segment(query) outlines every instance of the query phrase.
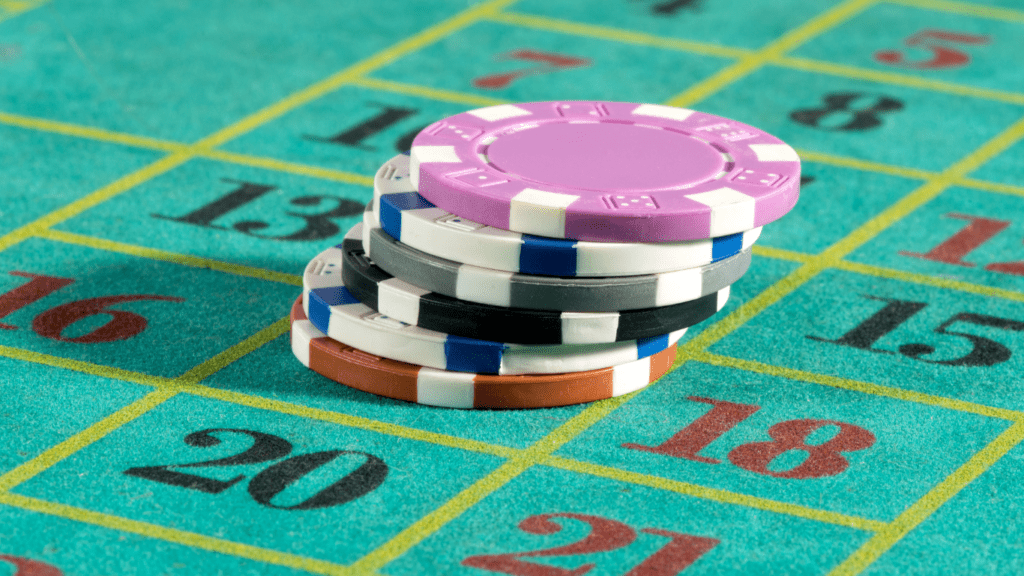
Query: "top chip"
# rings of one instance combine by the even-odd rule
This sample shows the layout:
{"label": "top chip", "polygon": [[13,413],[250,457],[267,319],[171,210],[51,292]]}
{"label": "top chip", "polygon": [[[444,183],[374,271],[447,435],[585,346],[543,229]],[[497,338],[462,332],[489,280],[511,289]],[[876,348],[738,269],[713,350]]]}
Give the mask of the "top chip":
{"label": "top chip", "polygon": [[706,239],[746,231],[774,221],[790,210],[799,196],[800,161],[795,151],[777,138],[742,123],[709,114],[663,105],[594,101],[571,101],[498,105],[451,116],[424,129],[412,142],[410,176],[420,195],[448,212],[502,229],[550,237],[592,241],[659,242]]}

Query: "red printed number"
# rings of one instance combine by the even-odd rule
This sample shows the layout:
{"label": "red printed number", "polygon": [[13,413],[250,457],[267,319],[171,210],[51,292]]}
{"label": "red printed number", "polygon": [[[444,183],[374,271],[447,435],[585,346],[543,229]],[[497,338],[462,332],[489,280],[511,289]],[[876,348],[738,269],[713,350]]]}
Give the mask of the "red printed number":
{"label": "red printed number", "polygon": [[[591,515],[568,513],[551,513],[528,517],[517,526],[524,532],[537,535],[551,535],[561,531],[561,526],[552,518],[563,518],[584,522],[590,526],[590,532],[584,538],[564,546],[530,551],[501,554],[470,556],[462,561],[463,565],[500,573],[522,576],[581,576],[595,567],[594,563],[585,564],[573,569],[566,569],[525,561],[520,558],[537,557],[570,556],[611,551],[628,546],[636,540],[637,532],[621,522]],[[669,538],[668,542],[627,572],[625,576],[673,576],[686,568],[719,543],[717,539],[687,535],[654,528],[643,528],[642,533]]]}
{"label": "red printed number", "polygon": [[[32,329],[41,336],[58,341],[80,343],[103,343],[128,339],[141,333],[147,326],[147,320],[137,313],[108,308],[119,303],[147,300],[182,302],[181,298],[157,295],[119,295],[79,300],[54,307],[36,316],[32,323]],[[12,271],[11,275],[30,278],[29,282],[0,295],[0,319],[73,283],[73,279],[46,276],[17,271]],[[73,324],[94,315],[105,315],[110,318],[106,323],[81,336],[65,337],[62,333]],[[0,329],[14,330],[18,327],[0,322]]]}
{"label": "red printed number", "polygon": [[877,61],[882,63],[906,68],[919,69],[936,69],[962,67],[970,61],[969,55],[962,51],[949,47],[948,44],[969,44],[976,45],[989,43],[990,38],[986,36],[949,32],[938,30],[924,30],[907,38],[904,42],[905,46],[922,48],[931,51],[931,58],[920,60],[907,59],[903,52],[898,50],[885,50],[876,52],[874,56]]}
{"label": "red printed number", "polygon": [[473,86],[486,89],[501,89],[507,87],[515,80],[522,77],[553,72],[557,70],[586,66],[592,62],[588,59],[575,57],[543,52],[527,49],[521,49],[501,55],[497,59],[514,59],[537,63],[533,67],[502,73],[479,77],[472,81]]}
{"label": "red printed number", "polygon": [[[947,213],[945,217],[968,221],[969,223],[952,236],[936,246],[926,253],[899,251],[900,255],[918,258],[966,267],[975,267],[974,263],[962,261],[964,257],[991,239],[1009,226],[1011,222],[957,213]],[[983,268],[988,271],[1024,276],[1024,261],[1003,262],[989,263]]]}
{"label": "red printed number", "polygon": [[56,568],[48,564],[41,562],[24,558],[0,554],[0,562],[4,562],[14,566],[16,571],[13,576],[63,576],[63,572]]}
{"label": "red printed number", "polygon": [[[849,463],[842,454],[866,449],[874,444],[876,438],[870,431],[855,425],[831,420],[799,419],[777,423],[767,430],[770,441],[749,443],[736,447],[728,453],[729,461],[740,468],[763,475],[783,478],[806,479],[837,475],[848,468]],[[624,448],[648,452],[710,464],[719,464],[720,460],[699,455],[699,452],[757,411],[761,407],[699,397],[688,397],[692,401],[711,404],[712,409],[658,446],[624,443]],[[770,470],[769,466],[774,459],[789,451],[804,451],[807,455],[803,462],[791,469],[783,471]],[[807,444],[806,440],[812,433],[826,426],[836,426],[840,430],[829,440],[820,444]]]}

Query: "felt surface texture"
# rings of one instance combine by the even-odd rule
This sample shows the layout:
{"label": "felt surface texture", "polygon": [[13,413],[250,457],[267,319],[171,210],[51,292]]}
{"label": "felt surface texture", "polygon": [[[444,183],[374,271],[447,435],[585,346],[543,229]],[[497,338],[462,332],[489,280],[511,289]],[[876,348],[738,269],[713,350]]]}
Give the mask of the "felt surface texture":
{"label": "felt surface texture", "polygon": [[[1024,422],[1024,5],[1015,0],[733,0],[470,0],[253,2],[0,0],[0,576],[238,574],[634,574],[1001,574],[1022,572]],[[348,389],[304,368],[292,354],[286,317],[307,262],[360,221],[377,169],[428,124],[469,109],[511,102],[582,99],[636,101],[694,108],[759,127],[792,145],[802,157],[801,199],[790,213],[765,229],[724,310],[686,332],[673,371],[643,391],[589,405],[533,410],[451,410],[391,400]]]}

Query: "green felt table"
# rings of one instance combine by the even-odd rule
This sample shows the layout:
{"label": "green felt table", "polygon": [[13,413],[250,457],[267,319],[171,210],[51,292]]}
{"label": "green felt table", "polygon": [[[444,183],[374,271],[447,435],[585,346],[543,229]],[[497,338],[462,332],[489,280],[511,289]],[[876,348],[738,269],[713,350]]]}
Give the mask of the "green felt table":
{"label": "green felt table", "polygon": [[[95,2],[0,0],[0,576],[208,574],[470,574],[664,576],[674,574],[1003,574],[1024,572],[1024,483],[1024,6],[1018,0],[609,0],[605,2],[526,0]],[[305,262],[343,237],[372,195],[372,174],[426,124],[466,109],[508,102],[575,99],[625,100],[691,107],[762,127],[795,147],[803,159],[802,198],[790,215],[767,227],[726,309],[686,334],[673,371],[643,391],[594,404],[525,411],[450,410],[390,400],[342,387],[304,368],[291,354],[286,314],[299,293]],[[382,481],[365,483],[370,460],[387,467]]]}

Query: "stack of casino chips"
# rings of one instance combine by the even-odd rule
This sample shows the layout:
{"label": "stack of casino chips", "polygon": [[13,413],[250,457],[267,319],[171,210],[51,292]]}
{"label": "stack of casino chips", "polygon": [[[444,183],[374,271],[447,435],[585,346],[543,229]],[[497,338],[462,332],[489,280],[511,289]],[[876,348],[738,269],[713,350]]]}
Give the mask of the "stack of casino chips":
{"label": "stack of casino chips", "polygon": [[341,244],[319,254],[305,269],[303,296],[292,309],[293,353],[309,368],[340,383],[375,394],[424,404],[465,408],[521,408],[565,405],[607,398],[639,390],[666,373],[674,362],[675,346],[688,327],[708,319],[724,306],[731,287],[751,265],[751,248],[764,226],[791,210],[799,195],[800,163],[794,150],[773,136],[733,120],[680,108],[638,103],[573,101],[499,105],[458,114],[427,127],[415,138],[410,153],[387,160],[375,176],[374,198]]}

